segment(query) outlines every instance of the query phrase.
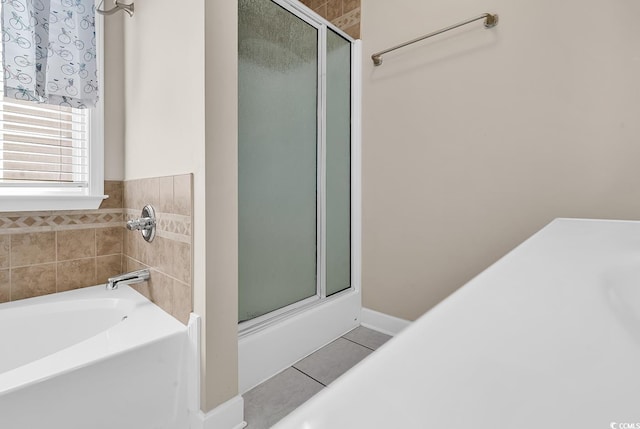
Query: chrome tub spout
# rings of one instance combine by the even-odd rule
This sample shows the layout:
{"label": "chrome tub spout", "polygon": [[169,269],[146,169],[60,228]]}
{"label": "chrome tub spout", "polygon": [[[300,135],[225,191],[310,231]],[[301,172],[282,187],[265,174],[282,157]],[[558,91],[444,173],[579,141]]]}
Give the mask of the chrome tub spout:
{"label": "chrome tub spout", "polygon": [[120,284],[129,285],[139,283],[146,281],[150,278],[150,273],[148,269],[143,269],[123,274],[109,278],[106,284],[106,289],[111,290],[117,289]]}

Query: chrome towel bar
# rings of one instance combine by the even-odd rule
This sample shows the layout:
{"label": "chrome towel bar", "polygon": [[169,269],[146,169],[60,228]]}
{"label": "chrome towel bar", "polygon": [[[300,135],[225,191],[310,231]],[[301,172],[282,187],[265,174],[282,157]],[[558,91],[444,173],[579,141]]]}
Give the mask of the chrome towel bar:
{"label": "chrome towel bar", "polygon": [[494,27],[498,24],[498,15],[486,13],[484,14],[464,21],[417,38],[398,45],[373,54],[371,57],[375,66],[378,66],[382,64],[382,55],[404,47],[423,40],[443,33],[465,25],[481,19],[485,19],[484,25],[486,29]]}

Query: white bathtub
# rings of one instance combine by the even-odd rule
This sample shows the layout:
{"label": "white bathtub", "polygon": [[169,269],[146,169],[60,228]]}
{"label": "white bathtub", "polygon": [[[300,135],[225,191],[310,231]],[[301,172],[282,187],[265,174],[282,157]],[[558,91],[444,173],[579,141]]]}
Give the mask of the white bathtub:
{"label": "white bathtub", "polygon": [[106,290],[103,285],[8,303],[0,304],[0,428],[13,429],[45,428],[50,429],[183,429],[188,427],[187,390],[188,335],[186,327],[129,287],[123,286],[116,290]]}

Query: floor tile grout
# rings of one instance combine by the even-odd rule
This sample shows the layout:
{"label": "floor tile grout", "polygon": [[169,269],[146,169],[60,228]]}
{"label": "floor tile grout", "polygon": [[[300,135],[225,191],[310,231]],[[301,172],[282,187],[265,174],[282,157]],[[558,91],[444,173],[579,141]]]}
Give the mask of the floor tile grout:
{"label": "floor tile grout", "polygon": [[376,349],[374,349],[363,344],[359,343],[356,341],[350,339],[343,336],[342,338],[360,346],[361,346],[372,351],[376,351]]}
{"label": "floor tile grout", "polygon": [[296,367],[295,368],[295,363],[294,365],[290,367],[298,371],[309,378],[320,384],[324,387],[327,387],[327,385],[325,384],[313,377]]}
{"label": "floor tile grout", "polygon": [[[338,349],[341,353],[345,353],[344,358],[340,358],[340,362],[333,361],[339,368],[343,362],[347,362],[355,355],[367,353],[364,357],[370,354],[376,352],[378,349],[361,343],[357,341],[360,338],[361,332],[355,335],[355,339],[347,338],[348,333],[343,336],[338,337],[333,341],[322,347],[304,358],[299,360],[288,368],[295,370],[292,374],[299,374],[296,379],[300,386],[307,386],[302,389],[307,389],[318,390],[307,397],[305,393],[303,396],[308,398],[303,401],[305,402],[326,388],[334,380],[334,376],[330,376],[325,380],[326,384],[315,377],[306,372],[309,368],[314,375],[316,370],[313,366],[322,363],[323,359],[326,360],[327,354],[325,353],[329,352],[329,356],[333,353],[334,356],[339,356],[335,354]],[[247,419],[248,427],[252,427],[252,424],[257,424],[254,429],[266,428],[265,424],[270,425],[275,424],[274,418],[277,414],[269,414],[269,411],[261,411],[256,414],[256,405],[248,407],[254,411],[250,419]],[[279,416],[278,420],[282,418],[294,410],[302,404],[296,405],[284,414]],[[264,401],[259,399],[261,394],[264,398],[265,393],[263,392],[253,397],[251,401]],[[250,403],[257,404],[261,402],[248,402],[246,397],[245,400],[245,416],[247,417],[247,407]],[[349,368],[353,367],[353,362],[346,367],[339,371],[341,375]],[[324,356],[322,353],[315,358],[308,359],[314,354],[322,351],[324,349],[325,351]],[[378,342],[385,343],[380,339],[375,339],[374,337],[372,345],[375,346]],[[324,378],[327,375],[320,371],[316,376],[320,375],[320,378]],[[347,340],[349,343],[338,343],[339,339]],[[369,342],[369,338],[363,338],[362,341]],[[356,365],[363,357],[359,357],[355,363]],[[376,331],[365,327],[365,335],[367,330]],[[274,395],[269,392],[268,397],[272,397]],[[303,369],[296,366],[302,364]],[[285,399],[283,403],[285,403],[290,400]],[[330,345],[334,343],[337,343],[331,347]],[[291,380],[292,375],[287,379]],[[352,344],[352,346],[347,346],[347,344]],[[355,348],[353,345],[360,346]],[[263,384],[269,381],[267,379]],[[257,385],[254,389],[258,389]],[[284,382],[280,381],[281,385]],[[279,375],[273,376],[278,377]]]}

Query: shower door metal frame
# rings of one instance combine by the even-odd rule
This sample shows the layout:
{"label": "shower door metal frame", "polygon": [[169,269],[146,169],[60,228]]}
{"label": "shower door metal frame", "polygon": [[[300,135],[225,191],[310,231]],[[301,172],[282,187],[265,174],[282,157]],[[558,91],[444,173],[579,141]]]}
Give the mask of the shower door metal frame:
{"label": "shower door metal frame", "polygon": [[[361,200],[360,187],[360,66],[361,57],[359,42],[299,2],[290,0],[269,0],[318,30],[317,129],[317,189],[316,193],[317,199],[316,247],[317,251],[316,274],[316,294],[265,314],[238,324],[239,339],[302,312],[331,301],[349,293],[360,293],[360,257],[361,253],[360,236],[360,204]],[[350,43],[351,55],[351,104],[350,108],[351,118],[350,176],[351,222],[351,249],[351,270],[350,287],[327,297],[326,292],[326,135],[324,124],[326,116],[326,101],[327,29],[330,29]]]}

